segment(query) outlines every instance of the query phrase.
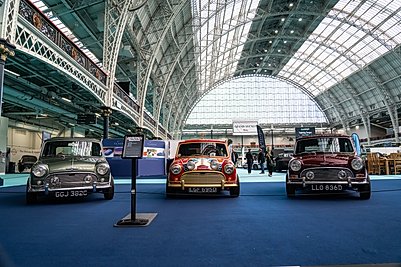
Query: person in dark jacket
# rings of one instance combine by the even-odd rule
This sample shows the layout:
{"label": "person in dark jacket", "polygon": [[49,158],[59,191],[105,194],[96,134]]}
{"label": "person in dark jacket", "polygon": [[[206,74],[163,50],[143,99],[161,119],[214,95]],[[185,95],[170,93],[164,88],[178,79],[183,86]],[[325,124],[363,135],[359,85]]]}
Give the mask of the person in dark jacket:
{"label": "person in dark jacket", "polygon": [[246,155],[247,164],[248,174],[252,173],[251,172],[253,163],[253,157],[251,151],[251,149],[248,149],[248,153],[247,151]]}
{"label": "person in dark jacket", "polygon": [[265,155],[263,152],[263,151],[260,147],[258,155],[258,162],[261,168],[261,170],[260,174],[264,174],[265,173],[264,171]]}
{"label": "person in dark jacket", "polygon": [[266,154],[265,155],[267,164],[267,168],[269,173],[268,176],[271,177],[272,175],[274,164],[273,157],[268,150],[266,150]]}

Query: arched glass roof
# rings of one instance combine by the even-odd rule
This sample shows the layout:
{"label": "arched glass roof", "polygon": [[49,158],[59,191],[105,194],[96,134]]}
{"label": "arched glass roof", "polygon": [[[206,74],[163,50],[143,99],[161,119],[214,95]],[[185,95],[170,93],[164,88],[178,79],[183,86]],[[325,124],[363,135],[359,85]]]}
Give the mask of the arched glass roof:
{"label": "arched glass roof", "polygon": [[239,77],[224,83],[218,86],[203,97],[197,104],[189,116],[186,122],[187,125],[196,124],[230,124],[234,121],[256,121],[260,124],[271,125],[269,124],[279,125],[328,123],[325,116],[316,104],[308,96],[292,85],[278,79],[260,76],[251,76],[247,77]]}

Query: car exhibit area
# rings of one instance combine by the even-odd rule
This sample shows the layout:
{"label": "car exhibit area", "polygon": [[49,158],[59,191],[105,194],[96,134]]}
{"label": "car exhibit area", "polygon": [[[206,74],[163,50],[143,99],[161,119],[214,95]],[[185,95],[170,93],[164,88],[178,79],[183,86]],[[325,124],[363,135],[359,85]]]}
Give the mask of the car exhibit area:
{"label": "car exhibit area", "polygon": [[163,181],[138,181],[138,212],[158,212],[157,218],[147,227],[123,229],[112,227],[116,220],[130,208],[130,185],[117,180],[115,198],[111,201],[104,201],[101,195],[93,194],[82,200],[78,199],[71,201],[46,199],[35,205],[25,205],[24,186],[0,188],[0,211],[4,219],[0,221],[0,236],[1,258],[6,256],[17,266],[72,266],[188,266],[275,266],[392,263],[401,262],[401,212],[401,203],[400,199],[401,181],[399,176],[374,176],[372,180],[373,198],[361,202],[356,192],[347,192],[337,195],[300,195],[295,199],[287,199],[285,191],[284,174],[274,173],[272,178],[262,177],[256,172],[249,175],[242,168],[239,172],[241,180],[241,194],[239,198],[221,197],[183,197],[171,199],[165,199],[165,185]]}

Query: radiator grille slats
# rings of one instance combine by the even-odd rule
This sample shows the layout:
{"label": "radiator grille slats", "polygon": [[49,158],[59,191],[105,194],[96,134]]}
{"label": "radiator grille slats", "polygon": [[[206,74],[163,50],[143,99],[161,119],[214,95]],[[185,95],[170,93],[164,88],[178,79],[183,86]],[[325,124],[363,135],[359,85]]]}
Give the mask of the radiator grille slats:
{"label": "radiator grille slats", "polygon": [[205,173],[199,172],[190,172],[192,173],[183,174],[181,178],[181,179],[185,181],[185,184],[221,184],[221,181],[225,179],[224,175],[222,174],[210,172]]}
{"label": "radiator grille slats", "polygon": [[342,181],[347,180],[347,178],[343,179],[339,178],[338,174],[340,171],[344,171],[346,173],[346,177],[349,177],[354,178],[354,174],[353,173],[350,169],[346,168],[335,168],[332,167],[328,168],[310,168],[306,169],[301,172],[301,177],[306,177],[306,173],[311,170],[314,174],[314,178],[310,181]]}
{"label": "radiator grille slats", "polygon": [[[46,183],[48,183],[50,188],[54,189],[55,188],[70,188],[86,186],[92,186],[94,181],[98,180],[97,179],[96,175],[92,173],[61,173],[59,174],[55,174],[49,175],[46,179]],[[85,183],[84,179],[86,175],[91,175],[93,180],[89,183]],[[60,183],[55,184],[51,181],[53,177],[58,177],[60,182]]]}

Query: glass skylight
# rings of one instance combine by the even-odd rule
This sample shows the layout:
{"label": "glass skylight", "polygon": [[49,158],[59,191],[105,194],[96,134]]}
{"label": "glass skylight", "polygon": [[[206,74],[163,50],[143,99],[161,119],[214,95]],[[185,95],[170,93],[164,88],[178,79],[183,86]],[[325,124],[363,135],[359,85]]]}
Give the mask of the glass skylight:
{"label": "glass skylight", "polygon": [[292,85],[280,80],[261,76],[249,76],[237,78],[222,84],[211,91],[200,100],[187,119],[186,124],[230,124],[234,121],[257,121],[261,124],[296,124],[319,123],[326,123],[327,121],[325,116],[316,104],[304,93]]}
{"label": "glass skylight", "polygon": [[195,47],[197,47],[197,67],[199,83],[198,87],[200,91],[205,91],[216,82],[224,78],[233,74],[236,69],[237,63],[240,58],[243,47],[260,0],[240,1],[230,1],[216,0],[212,1],[206,0],[192,0],[192,11],[195,36]]}
{"label": "glass skylight", "polygon": [[354,73],[397,46],[401,44],[401,0],[368,0],[364,2],[351,0],[340,0],[299,49],[292,59],[285,66],[279,74],[283,77],[296,80],[301,85],[305,86],[313,95],[317,95]]}

